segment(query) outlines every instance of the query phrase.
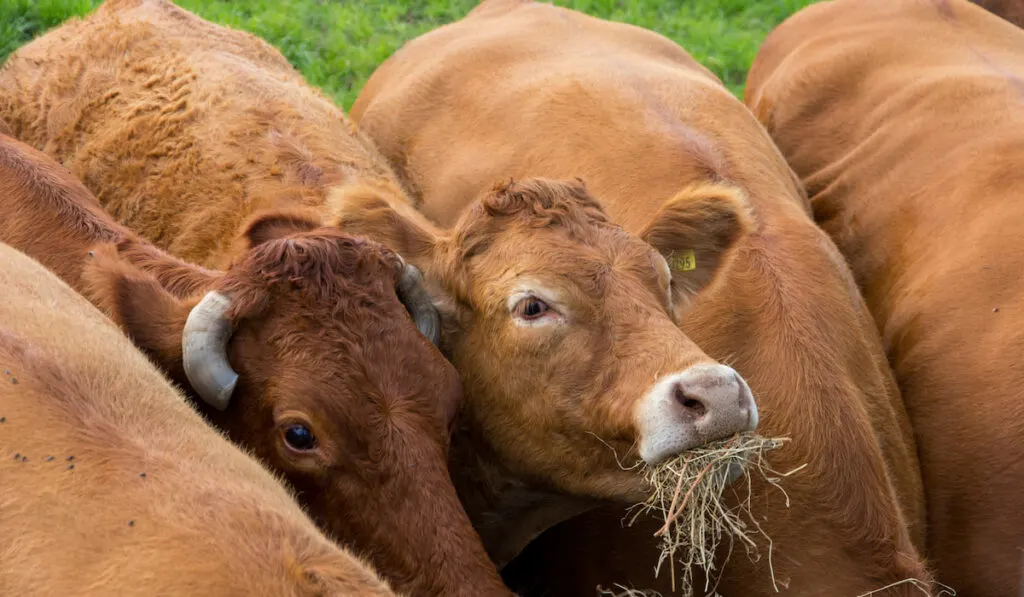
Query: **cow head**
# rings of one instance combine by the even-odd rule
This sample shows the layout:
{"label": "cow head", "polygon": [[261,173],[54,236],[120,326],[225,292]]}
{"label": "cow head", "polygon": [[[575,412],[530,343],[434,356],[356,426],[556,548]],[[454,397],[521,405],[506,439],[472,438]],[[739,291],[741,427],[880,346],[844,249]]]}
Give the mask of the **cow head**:
{"label": "cow head", "polygon": [[[225,272],[211,272],[180,261],[147,244],[133,240],[95,248],[83,274],[85,293],[178,383],[192,391],[207,418],[285,477],[298,492],[300,500],[329,534],[372,558],[374,565],[403,591],[422,592],[417,582],[436,583],[436,570],[422,570],[422,562],[438,559],[436,542],[473,532],[448,476],[447,455],[451,426],[461,399],[461,383],[455,370],[430,341],[438,336],[438,315],[420,283],[419,272],[393,252],[372,241],[346,235],[299,212],[263,214],[250,220],[242,236],[244,250]],[[476,538],[481,562],[487,559]]]}
{"label": "cow head", "polygon": [[[602,499],[631,500],[643,494],[637,471],[623,469],[639,458],[652,465],[681,452],[757,426],[757,409],[746,383],[734,370],[711,360],[681,332],[675,320],[674,304],[688,299],[712,282],[720,265],[749,224],[741,204],[716,196],[690,209],[678,209],[662,216],[648,235],[672,256],[669,261],[648,243],[613,224],[581,183],[533,179],[500,185],[472,205],[451,230],[441,231],[412,209],[357,190],[338,191],[331,199],[337,226],[372,237],[393,248],[422,269],[443,319],[442,347],[461,374],[467,399],[463,412],[479,453],[487,454],[510,474],[555,492]],[[673,277],[671,263],[691,256],[703,262],[698,276]]]}

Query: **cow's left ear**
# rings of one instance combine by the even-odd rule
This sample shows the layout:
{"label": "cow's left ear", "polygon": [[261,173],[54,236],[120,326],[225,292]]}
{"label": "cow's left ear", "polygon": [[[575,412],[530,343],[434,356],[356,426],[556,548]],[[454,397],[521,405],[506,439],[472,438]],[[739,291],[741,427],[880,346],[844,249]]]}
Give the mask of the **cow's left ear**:
{"label": "cow's left ear", "polygon": [[187,317],[199,298],[188,300],[181,299],[165,289],[154,275],[143,271],[123,259],[114,244],[93,245],[82,272],[82,295],[120,327],[125,334],[170,377],[179,384],[185,381],[182,359],[182,334]]}
{"label": "cow's left ear", "polygon": [[743,191],[732,186],[713,183],[692,186],[681,191],[664,205],[642,233],[642,237],[665,257],[671,271],[675,300],[683,304],[710,284],[723,269],[737,242],[755,227]]}
{"label": "cow's left ear", "polygon": [[322,222],[315,213],[300,209],[276,209],[259,212],[249,218],[243,226],[239,239],[247,249],[255,247],[269,241],[293,234],[314,230],[322,226]]}

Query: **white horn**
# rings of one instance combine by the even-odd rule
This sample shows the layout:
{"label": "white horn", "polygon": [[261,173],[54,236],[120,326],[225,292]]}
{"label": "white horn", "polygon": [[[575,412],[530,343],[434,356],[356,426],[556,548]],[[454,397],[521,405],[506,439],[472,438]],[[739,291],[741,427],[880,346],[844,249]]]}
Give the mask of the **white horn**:
{"label": "white horn", "polygon": [[396,287],[396,294],[411,315],[419,331],[425,336],[436,346],[440,345],[441,327],[440,316],[429,295],[422,284],[423,278],[419,269],[403,261],[404,265],[401,277]]}
{"label": "white horn", "polygon": [[227,344],[233,332],[231,322],[223,316],[230,306],[230,298],[211,290],[190,312],[185,324],[182,339],[183,363],[185,374],[193,388],[203,400],[219,411],[223,411],[227,408],[239,377],[231,367],[226,354]]}

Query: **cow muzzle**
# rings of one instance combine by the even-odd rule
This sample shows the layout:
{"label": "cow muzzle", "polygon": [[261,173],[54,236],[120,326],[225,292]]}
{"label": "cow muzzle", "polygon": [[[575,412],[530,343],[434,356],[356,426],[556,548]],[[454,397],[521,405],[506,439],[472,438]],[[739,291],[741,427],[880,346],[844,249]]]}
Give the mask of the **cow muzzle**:
{"label": "cow muzzle", "polygon": [[683,371],[661,377],[641,400],[637,412],[640,435],[639,451],[641,458],[651,467],[673,456],[717,440],[724,440],[737,433],[756,430],[758,423],[758,412],[755,400],[746,381],[732,368],[719,364],[694,366]]}

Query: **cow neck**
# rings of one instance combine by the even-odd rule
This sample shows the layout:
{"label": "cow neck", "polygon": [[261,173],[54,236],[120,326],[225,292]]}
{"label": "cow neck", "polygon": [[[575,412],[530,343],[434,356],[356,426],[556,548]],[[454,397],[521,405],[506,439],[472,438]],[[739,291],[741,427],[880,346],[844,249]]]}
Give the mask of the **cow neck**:
{"label": "cow neck", "polygon": [[407,500],[406,503],[415,507],[401,509],[394,513],[395,529],[405,529],[423,525],[422,517],[426,515],[436,520],[449,521],[434,532],[420,533],[402,533],[403,540],[419,542],[412,551],[420,555],[418,561],[431,563],[432,569],[419,571],[414,582],[402,587],[402,591],[410,595],[440,595],[456,597],[515,597],[513,593],[507,588],[490,559],[464,510],[452,485],[436,488],[436,493],[430,491],[430,511],[425,513],[419,500]]}
{"label": "cow neck", "polygon": [[494,458],[487,458],[488,449],[472,441],[467,434],[457,433],[453,436],[450,457],[453,482],[473,526],[477,530],[492,561],[500,571],[510,562],[532,541],[545,531],[559,523],[607,503],[603,500],[575,496],[531,485],[516,476]]}

